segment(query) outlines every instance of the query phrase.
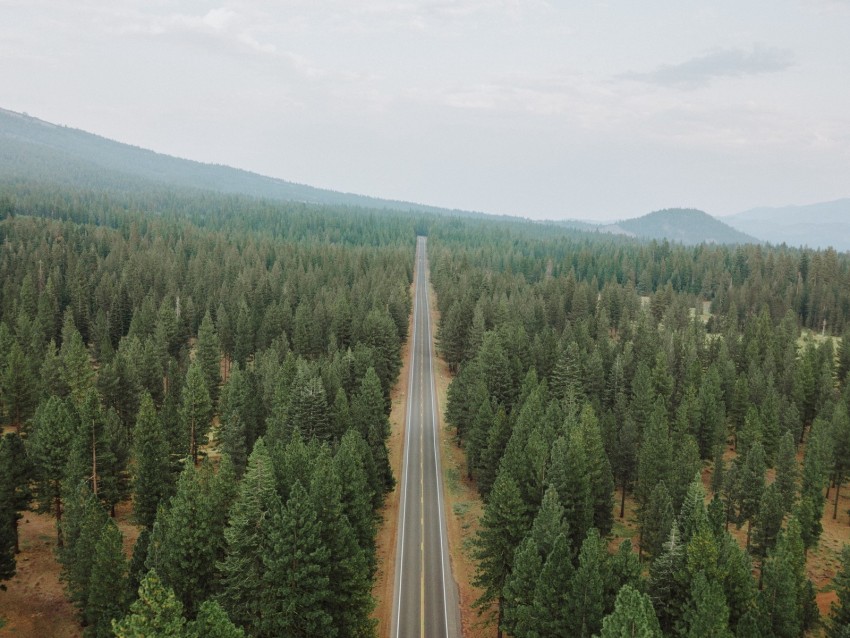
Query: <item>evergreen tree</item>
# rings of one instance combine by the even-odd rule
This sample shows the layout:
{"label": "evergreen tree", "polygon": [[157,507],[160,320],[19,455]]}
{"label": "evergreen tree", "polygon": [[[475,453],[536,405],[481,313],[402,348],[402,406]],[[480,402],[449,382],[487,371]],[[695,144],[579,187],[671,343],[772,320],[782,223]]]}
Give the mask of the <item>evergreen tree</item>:
{"label": "evergreen tree", "polygon": [[796,452],[792,433],[787,432],[780,437],[776,458],[776,484],[779,491],[785,512],[789,511],[796,497],[797,485],[797,469]]}
{"label": "evergreen tree", "polygon": [[231,466],[223,460],[217,474],[208,461],[196,468],[190,462],[178,479],[175,493],[166,507],[161,507],[152,530],[147,567],[156,570],[166,584],[172,588],[189,616],[194,617],[200,603],[208,598],[218,587],[216,564],[224,555],[224,531],[228,510],[233,499],[236,483]]}
{"label": "evergreen tree", "polygon": [[394,486],[395,482],[389,462],[388,453],[386,447],[386,439],[389,434],[389,424],[384,407],[384,401],[378,377],[374,369],[369,368],[362,380],[359,391],[352,402],[351,410],[353,423],[368,444],[382,484],[375,486],[377,497],[382,500],[384,494]]}
{"label": "evergreen tree", "polygon": [[203,371],[197,361],[191,364],[186,375],[186,382],[183,388],[180,415],[181,421],[188,445],[188,452],[194,464],[198,464],[200,449],[206,442],[212,416],[212,406]]}
{"label": "evergreen tree", "polygon": [[685,635],[689,638],[732,638],[732,633],[729,629],[729,612],[722,586],[715,581],[709,581],[704,573],[700,571],[695,575],[691,588],[690,602],[683,618],[688,629]]}
{"label": "evergreen tree", "polygon": [[285,508],[273,515],[270,531],[271,551],[264,555],[265,571],[261,604],[265,612],[255,635],[262,638],[277,636],[327,636],[331,638],[337,636],[332,617],[327,610],[333,598],[329,578],[329,551],[321,542],[321,525],[318,520],[315,507],[299,481],[295,482]]}
{"label": "evergreen tree", "polygon": [[561,437],[554,442],[551,453],[550,481],[557,491],[565,512],[564,517],[569,530],[570,544],[574,549],[580,546],[593,523],[593,504],[588,463],[583,434],[579,427],[574,427],[568,438]]}
{"label": "evergreen tree", "polygon": [[22,516],[19,512],[27,509],[32,498],[30,484],[33,478],[33,468],[20,435],[13,433],[7,433],[0,441],[0,513],[0,526],[5,526],[5,533],[10,534],[13,541],[13,550],[16,554],[19,550],[18,529],[18,522]]}
{"label": "evergreen tree", "polygon": [[598,633],[601,628],[605,610],[606,558],[605,549],[597,531],[591,528],[579,551],[578,562],[570,587],[568,603],[571,628],[570,635],[583,638],[588,638]]}
{"label": "evergreen tree", "polygon": [[140,525],[149,528],[153,525],[159,504],[171,493],[169,445],[161,422],[157,415],[151,396],[146,391],[142,396],[134,430],[133,443],[133,453],[134,461],[132,475],[134,494],[134,517]]}
{"label": "evergreen tree", "polygon": [[679,624],[684,612],[684,605],[688,598],[689,587],[686,563],[685,547],[680,539],[678,524],[674,521],[662,554],[656,558],[651,567],[648,587],[648,591],[657,615],[661,628],[666,632],[672,632]]}
{"label": "evergreen tree", "polygon": [[747,539],[746,543],[748,550],[750,546],[752,522],[758,512],[765,484],[765,478],[766,466],[764,450],[760,442],[756,442],[749,449],[737,475],[738,480],[737,497],[737,523],[739,527],[747,521]]}
{"label": "evergreen tree", "polygon": [[230,510],[228,524],[224,531],[226,547],[224,560],[217,566],[221,577],[221,592],[218,599],[232,620],[239,625],[255,632],[260,630],[264,611],[262,606],[265,568],[263,556],[271,551],[270,528],[272,518],[282,507],[277,494],[272,462],[263,440],[259,438],[250,457],[246,472],[239,486],[239,493]]}
{"label": "evergreen tree", "polygon": [[237,366],[232,372],[222,391],[219,403],[220,428],[217,436],[220,450],[229,456],[237,476],[241,477],[245,470],[249,450],[248,423],[248,406],[250,402],[250,391],[245,373]]}
{"label": "evergreen tree", "polygon": [[94,380],[94,372],[90,364],[89,355],[82,338],[75,325],[72,312],[69,307],[66,311],[62,333],[62,343],[59,356],[61,361],[60,375],[64,385],[70,389],[70,394],[75,404],[80,404],[93,384]]}
{"label": "evergreen tree", "polygon": [[766,487],[763,492],[758,511],[754,524],[754,554],[764,559],[770,550],[775,546],[785,513],[785,503],[776,483],[774,482]]}
{"label": "evergreen tree", "polygon": [[113,521],[107,520],[96,544],[89,582],[88,593],[84,616],[87,624],[85,635],[100,638],[109,638],[113,637],[112,621],[119,619],[125,614],[125,599],[127,572],[127,565],[123,554],[122,535]]}
{"label": "evergreen tree", "polygon": [[184,608],[172,590],[161,581],[155,570],[150,570],[141,582],[137,599],[131,606],[128,614],[119,622],[113,622],[113,633],[118,638],[150,638],[154,636],[158,638],[186,638],[186,621],[182,614]]}
{"label": "evergreen tree", "polygon": [[348,519],[344,514],[341,499],[342,490],[329,455],[321,455],[314,467],[310,485],[310,496],[316,510],[320,531],[321,544],[328,550],[329,570],[330,600],[327,608],[337,635],[366,638],[374,636],[375,630],[371,614],[374,604],[371,594],[371,579],[366,555],[359,545],[354,531]]}
{"label": "evergreen tree", "polygon": [[373,500],[363,456],[369,455],[365,443],[356,430],[350,430],[343,435],[334,458],[334,469],[340,485],[340,498],[343,512],[353,529],[360,547],[365,554],[370,575],[373,575],[376,568],[375,546],[376,528],[372,507]]}
{"label": "evergreen tree", "polygon": [[0,407],[4,408],[7,423],[15,427],[17,433],[21,432],[21,427],[32,416],[37,403],[38,391],[38,383],[24,352],[16,340],[13,340],[10,351],[6,355],[5,363],[0,370]]}
{"label": "evergreen tree", "polygon": [[213,405],[217,403],[219,392],[221,360],[221,348],[217,334],[209,312],[207,310],[200,325],[195,351],[195,359],[202,371],[208,394]]}
{"label": "evergreen tree", "polygon": [[57,397],[52,397],[41,403],[33,420],[33,428],[27,440],[27,452],[34,465],[36,492],[40,511],[52,511],[57,522],[58,544],[62,545],[61,530],[59,526],[62,514],[62,500],[65,482],[65,470],[76,425],[73,415],[64,402]]}
{"label": "evergreen tree", "polygon": [[59,560],[62,566],[61,578],[66,583],[70,600],[84,613],[90,594],[90,581],[97,548],[108,517],[85,482],[80,482],[67,498],[67,512],[62,521],[62,532],[65,543],[59,553]]}
{"label": "evergreen tree", "polygon": [[16,572],[15,543],[15,534],[13,530],[16,523],[16,513],[8,502],[0,501],[0,591],[5,591],[6,587],[2,582],[8,580],[15,576]]}
{"label": "evergreen tree", "polygon": [[200,606],[196,620],[187,623],[186,638],[244,638],[245,634],[243,630],[232,623],[224,609],[216,601],[206,601]]}
{"label": "evergreen tree", "polygon": [[500,465],[500,461],[511,435],[511,424],[503,408],[499,408],[496,412],[495,418],[487,440],[487,446],[482,455],[481,466],[477,483],[478,490],[484,499],[488,499],[495,482]]}
{"label": "evergreen tree", "polygon": [[532,535],[528,535],[520,544],[515,551],[513,561],[513,569],[506,579],[503,592],[503,616],[501,629],[509,635],[517,637],[527,635],[536,628],[534,610],[534,592],[543,567],[539,549]]}
{"label": "evergreen tree", "polygon": [[642,594],[630,586],[624,586],[618,594],[613,612],[603,620],[600,638],[661,638],[662,634],[650,600],[646,595]]}
{"label": "evergreen tree", "polygon": [[570,635],[570,629],[573,624],[568,598],[575,576],[571,560],[572,552],[567,535],[560,533],[554,540],[552,547],[538,576],[533,592],[533,607],[531,617],[520,624],[517,628],[526,630],[528,636],[544,635],[549,636]]}
{"label": "evergreen tree", "polygon": [[671,498],[664,482],[660,482],[656,486],[651,495],[645,510],[645,514],[642,518],[643,522],[641,529],[641,552],[651,560],[658,556],[662,553],[664,544],[668,540],[670,529],[674,519],[674,512]]}
{"label": "evergreen tree", "polygon": [[841,556],[841,565],[833,580],[833,585],[838,599],[831,604],[831,615],[828,633],[829,638],[846,638],[850,633],[850,545],[845,544],[842,549]]}
{"label": "evergreen tree", "polygon": [[475,602],[478,609],[487,609],[492,603],[496,602],[498,615],[497,621],[498,633],[500,637],[503,618],[504,598],[503,588],[513,569],[514,551],[526,534],[528,527],[525,507],[516,484],[507,473],[499,473],[485,508],[475,540],[474,556],[478,564],[473,583],[483,590],[481,597]]}
{"label": "evergreen tree", "polygon": [[842,403],[838,403],[833,412],[831,425],[833,444],[833,458],[832,471],[835,488],[834,504],[832,518],[837,518],[841,486],[850,473],[850,420],[847,409]]}
{"label": "evergreen tree", "polygon": [[614,481],[610,463],[603,442],[598,420],[589,404],[585,404],[581,414],[580,426],[582,430],[588,465],[591,493],[591,497],[593,504],[593,524],[603,536],[610,532],[613,524],[613,501]]}

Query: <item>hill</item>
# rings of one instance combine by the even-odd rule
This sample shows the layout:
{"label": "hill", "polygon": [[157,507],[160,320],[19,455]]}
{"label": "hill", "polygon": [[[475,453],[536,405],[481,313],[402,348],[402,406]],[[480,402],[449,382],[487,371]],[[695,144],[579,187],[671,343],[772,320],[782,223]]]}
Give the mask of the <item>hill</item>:
{"label": "hill", "polygon": [[760,243],[756,238],[735,229],[702,211],[691,209],[663,209],[640,217],[598,227],[600,231],[622,234],[643,239],[670,240],[690,245],[702,243],[727,244]]}
{"label": "hill", "polygon": [[806,205],[780,207],[776,208],[764,207],[756,208],[723,218],[729,225],[743,232],[756,234],[763,239],[775,244],[785,243],[791,246],[806,246],[814,248],[823,248],[832,247],[840,251],[850,251],[850,197],[833,201]]}
{"label": "hill", "polygon": [[206,190],[222,193],[246,195],[274,200],[338,206],[354,206],[373,209],[389,209],[436,213],[474,214],[408,202],[389,200],[316,188],[221,165],[209,164],[174,157],[107,139],[81,130],[55,125],[21,113],[0,109],[0,175],[7,180],[36,180],[83,188],[127,191],[144,190],[154,184]]}

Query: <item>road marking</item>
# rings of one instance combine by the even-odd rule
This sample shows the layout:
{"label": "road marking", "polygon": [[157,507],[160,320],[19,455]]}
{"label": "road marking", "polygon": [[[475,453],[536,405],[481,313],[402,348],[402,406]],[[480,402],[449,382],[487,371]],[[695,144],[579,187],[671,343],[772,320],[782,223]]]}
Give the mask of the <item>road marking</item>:
{"label": "road marking", "polygon": [[[408,401],[406,414],[405,453],[402,474],[402,484],[400,497],[402,501],[402,517],[401,532],[399,538],[401,544],[398,568],[398,585],[395,591],[398,597],[396,619],[396,638],[400,637],[400,617],[402,601],[402,591],[404,560],[404,542],[406,523],[408,472],[409,458],[413,384],[416,356],[416,340],[418,315],[417,311],[419,295],[419,271],[421,266],[417,264],[417,279],[416,292],[414,298],[414,308],[411,364],[409,372]],[[417,240],[417,256],[419,256],[419,246],[421,242]]]}
{"label": "road marking", "polygon": [[443,510],[442,499],[442,481],[438,451],[437,432],[438,422],[437,418],[438,408],[436,401],[436,390],[433,369],[433,346],[432,342],[430,308],[428,298],[428,286],[426,281],[424,288],[425,306],[428,311],[426,322],[428,338],[428,358],[429,376],[431,388],[432,416],[432,429],[434,448],[435,468],[437,487],[440,544],[441,562],[441,580],[442,584],[445,630],[445,637],[449,637],[447,602],[445,576],[445,562]]}

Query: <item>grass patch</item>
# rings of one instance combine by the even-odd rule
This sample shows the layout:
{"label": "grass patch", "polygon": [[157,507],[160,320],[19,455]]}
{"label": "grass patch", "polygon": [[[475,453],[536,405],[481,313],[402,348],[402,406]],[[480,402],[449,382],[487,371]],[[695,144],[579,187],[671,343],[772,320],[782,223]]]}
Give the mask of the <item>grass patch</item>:
{"label": "grass patch", "polygon": [[450,466],[445,469],[446,480],[449,490],[453,495],[457,495],[460,491],[460,474],[458,468],[453,466]]}
{"label": "grass patch", "polygon": [[1,616],[0,617],[0,629],[2,629],[6,624],[6,619]]}
{"label": "grass patch", "polygon": [[633,539],[636,535],[636,530],[633,528],[628,526],[619,520],[615,520],[612,529],[612,535],[618,538],[626,538]]}
{"label": "grass patch", "polygon": [[461,518],[465,516],[468,512],[470,508],[470,502],[456,502],[453,507],[453,511],[455,515]]}

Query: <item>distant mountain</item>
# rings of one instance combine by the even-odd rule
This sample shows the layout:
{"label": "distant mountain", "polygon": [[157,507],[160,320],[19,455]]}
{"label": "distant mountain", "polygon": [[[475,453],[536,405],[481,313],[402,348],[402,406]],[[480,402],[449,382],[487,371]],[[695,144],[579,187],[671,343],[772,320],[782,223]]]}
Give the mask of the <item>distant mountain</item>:
{"label": "distant mountain", "polygon": [[785,243],[790,246],[805,246],[824,249],[830,246],[840,251],[850,251],[850,197],[829,202],[807,205],[772,208],[766,207],[751,209],[722,219],[731,226],[741,231],[755,235],[773,244]]}
{"label": "distant mountain", "polygon": [[644,239],[669,240],[691,245],[702,243],[727,244],[760,243],[756,238],[735,229],[702,211],[691,209],[663,209],[640,217],[598,227],[600,231],[626,235]]}
{"label": "distant mountain", "polygon": [[443,214],[449,213],[471,215],[477,214],[400,201],[389,200],[316,188],[221,165],[209,164],[173,157],[118,142],[76,129],[55,125],[21,113],[0,109],[0,176],[6,180],[38,180],[85,188],[130,191],[147,188],[151,183],[272,199],[316,204],[416,211]]}

